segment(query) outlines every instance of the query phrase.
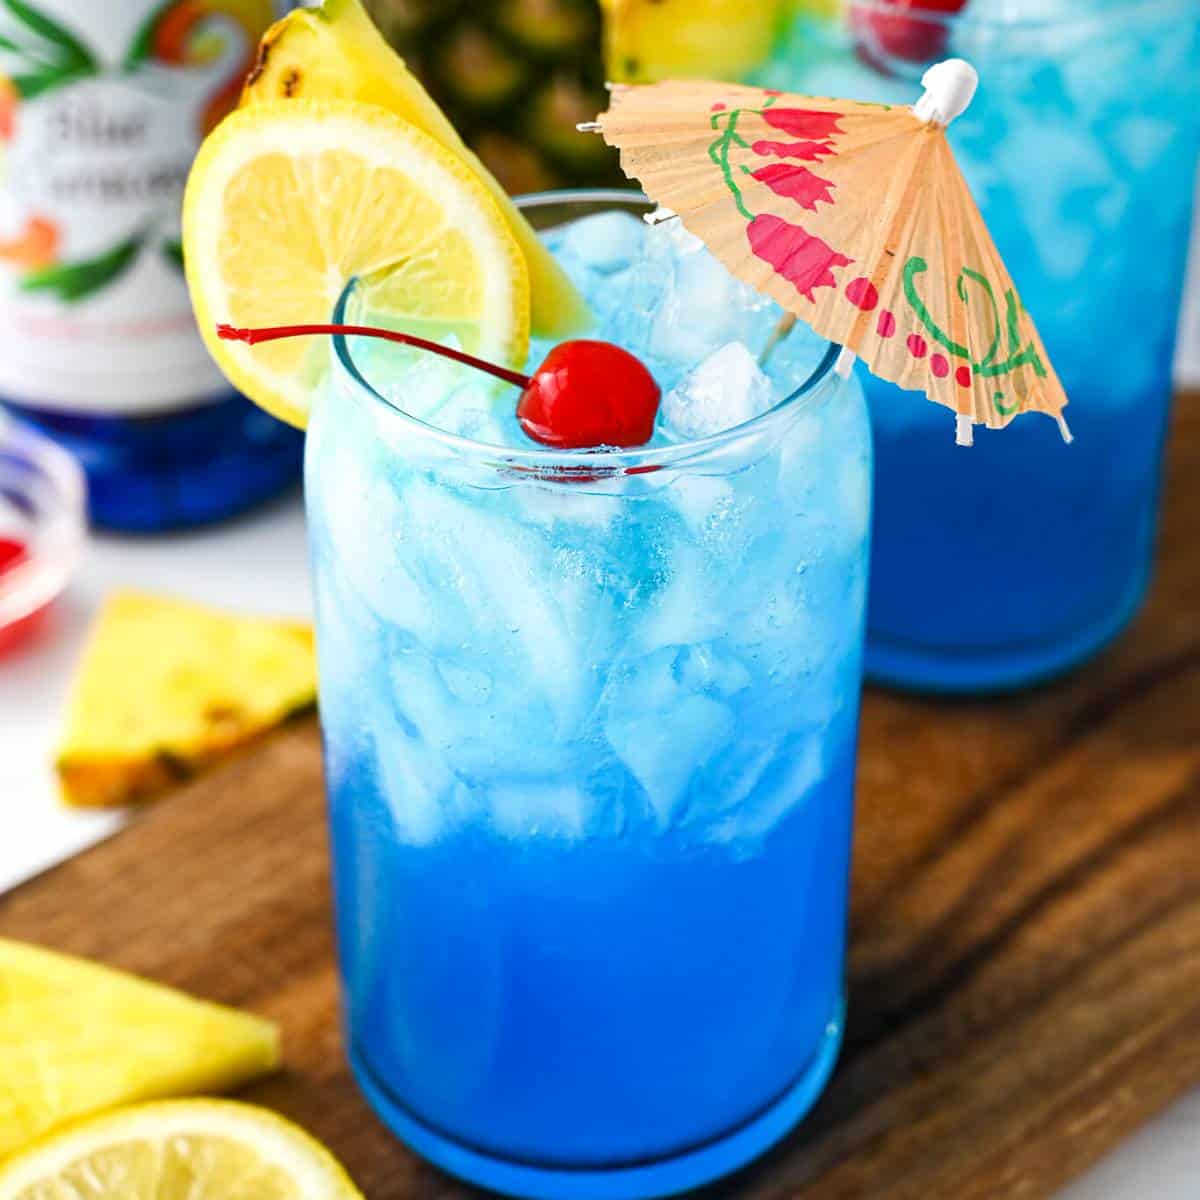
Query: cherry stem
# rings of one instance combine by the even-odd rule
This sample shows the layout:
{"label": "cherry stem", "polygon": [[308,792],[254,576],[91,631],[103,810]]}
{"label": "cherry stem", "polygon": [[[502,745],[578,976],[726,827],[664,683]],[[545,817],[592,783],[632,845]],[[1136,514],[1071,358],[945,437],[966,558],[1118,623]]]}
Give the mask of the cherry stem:
{"label": "cherry stem", "polygon": [[323,323],[251,328],[236,327],[228,324],[217,324],[217,335],[224,340],[245,342],[251,345],[295,337],[321,335],[366,336],[394,342],[425,350],[483,371],[523,389],[529,388],[533,382],[530,376],[502,367],[483,359],[418,336],[382,328],[349,324]]}

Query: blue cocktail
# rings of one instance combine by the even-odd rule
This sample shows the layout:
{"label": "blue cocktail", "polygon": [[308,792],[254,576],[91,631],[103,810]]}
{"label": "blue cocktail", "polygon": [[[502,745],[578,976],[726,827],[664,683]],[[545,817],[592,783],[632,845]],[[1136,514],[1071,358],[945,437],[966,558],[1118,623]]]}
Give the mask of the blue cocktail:
{"label": "blue cocktail", "polygon": [[[912,43],[967,57],[979,70],[982,84],[971,107],[948,131],[960,163],[1066,388],[1075,445],[1064,446],[1052,421],[1027,416],[1002,433],[979,430],[973,450],[955,447],[948,416],[882,382],[866,379],[876,445],[877,485],[867,671],[883,681],[933,690],[976,691],[1024,685],[1063,671],[1093,654],[1128,622],[1140,604],[1149,576],[1157,513],[1162,447],[1169,411],[1172,355],[1186,254],[1200,122],[1200,8],[1186,0],[1110,0],[1046,5],[1037,0],[972,1],[956,21],[915,13],[905,19],[931,27]],[[911,104],[923,65],[888,56],[886,46],[853,46],[849,26],[805,22],[767,73],[767,82],[804,91]],[[855,1],[860,36],[880,6]]]}
{"label": "blue cocktail", "polygon": [[447,1169],[493,1189],[537,1197],[648,1197],[703,1183],[742,1164],[783,1135],[807,1111],[831,1071],[841,1033],[847,892],[870,503],[870,439],[859,385],[831,372],[834,349],[797,330],[760,371],[754,361],[780,316],[777,307],[736,282],[674,221],[652,230],[629,213],[548,199],[536,206],[556,255],[595,306],[599,334],[639,353],[667,391],[654,440],[643,450],[560,453],[533,446],[518,429],[509,394],[494,395],[463,369],[376,343],[340,342],[332,388],[313,409],[307,467],[339,940],[351,1059],[374,1106],[408,1143]]}

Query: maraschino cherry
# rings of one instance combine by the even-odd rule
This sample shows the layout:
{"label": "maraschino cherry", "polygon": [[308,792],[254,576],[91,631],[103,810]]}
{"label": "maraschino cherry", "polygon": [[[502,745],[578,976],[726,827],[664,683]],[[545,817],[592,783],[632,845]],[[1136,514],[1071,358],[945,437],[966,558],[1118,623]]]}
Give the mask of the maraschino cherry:
{"label": "maraschino cherry", "polygon": [[613,344],[597,340],[569,340],[554,347],[532,375],[526,375],[414,335],[367,326],[332,324],[313,324],[245,329],[222,324],[217,327],[220,338],[256,344],[291,337],[324,334],[374,337],[416,347],[481,370],[522,388],[516,411],[521,427],[530,438],[557,449],[578,449],[603,446],[627,448],[643,445],[651,439],[662,392],[647,368],[633,354]]}

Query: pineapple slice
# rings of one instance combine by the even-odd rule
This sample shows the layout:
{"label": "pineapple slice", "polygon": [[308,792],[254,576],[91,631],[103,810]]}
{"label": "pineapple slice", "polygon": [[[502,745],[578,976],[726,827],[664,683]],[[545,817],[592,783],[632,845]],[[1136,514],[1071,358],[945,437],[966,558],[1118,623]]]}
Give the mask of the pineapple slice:
{"label": "pineapple slice", "polygon": [[444,114],[379,33],[360,0],[326,0],[319,8],[296,9],[268,30],[261,43],[257,62],[246,82],[241,105],[298,97],[353,100],[382,106],[424,131],[464,161],[480,178],[499,205],[526,257],[530,275],[532,328],[542,337],[562,337],[583,330],[591,321],[585,302],[496,180],[467,146]]}
{"label": "pineapple slice", "polygon": [[[102,965],[0,937],[0,1155],[0,1159],[48,1132],[80,1117],[139,1100],[233,1089],[279,1067],[280,1037],[278,1028],[266,1019],[204,1001]],[[72,1188],[23,1195],[79,1195]],[[108,1194],[131,1195],[121,1187]]]}
{"label": "pineapple slice", "polygon": [[600,0],[605,14],[605,49],[607,72],[612,80],[637,83],[653,82],[667,78],[704,78],[741,80],[767,59],[791,17],[797,0],[762,0],[751,7],[742,0]]}
{"label": "pineapple slice", "polygon": [[64,800],[73,806],[104,807],[148,800],[312,704],[317,693],[312,627],[297,623],[228,614],[183,601],[124,590],[111,596],[95,623],[72,694],[66,730],[55,761]]}

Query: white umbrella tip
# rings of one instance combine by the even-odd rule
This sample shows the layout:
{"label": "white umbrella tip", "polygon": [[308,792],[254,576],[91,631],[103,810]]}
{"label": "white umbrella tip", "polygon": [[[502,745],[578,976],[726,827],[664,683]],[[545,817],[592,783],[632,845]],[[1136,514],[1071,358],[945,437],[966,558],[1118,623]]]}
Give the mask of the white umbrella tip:
{"label": "white umbrella tip", "polygon": [[943,125],[947,125],[961,114],[970,104],[978,87],[979,77],[975,68],[964,59],[952,58],[935,64],[926,71],[922,78],[922,83],[926,90],[914,108],[916,115],[926,121],[934,120]]}

